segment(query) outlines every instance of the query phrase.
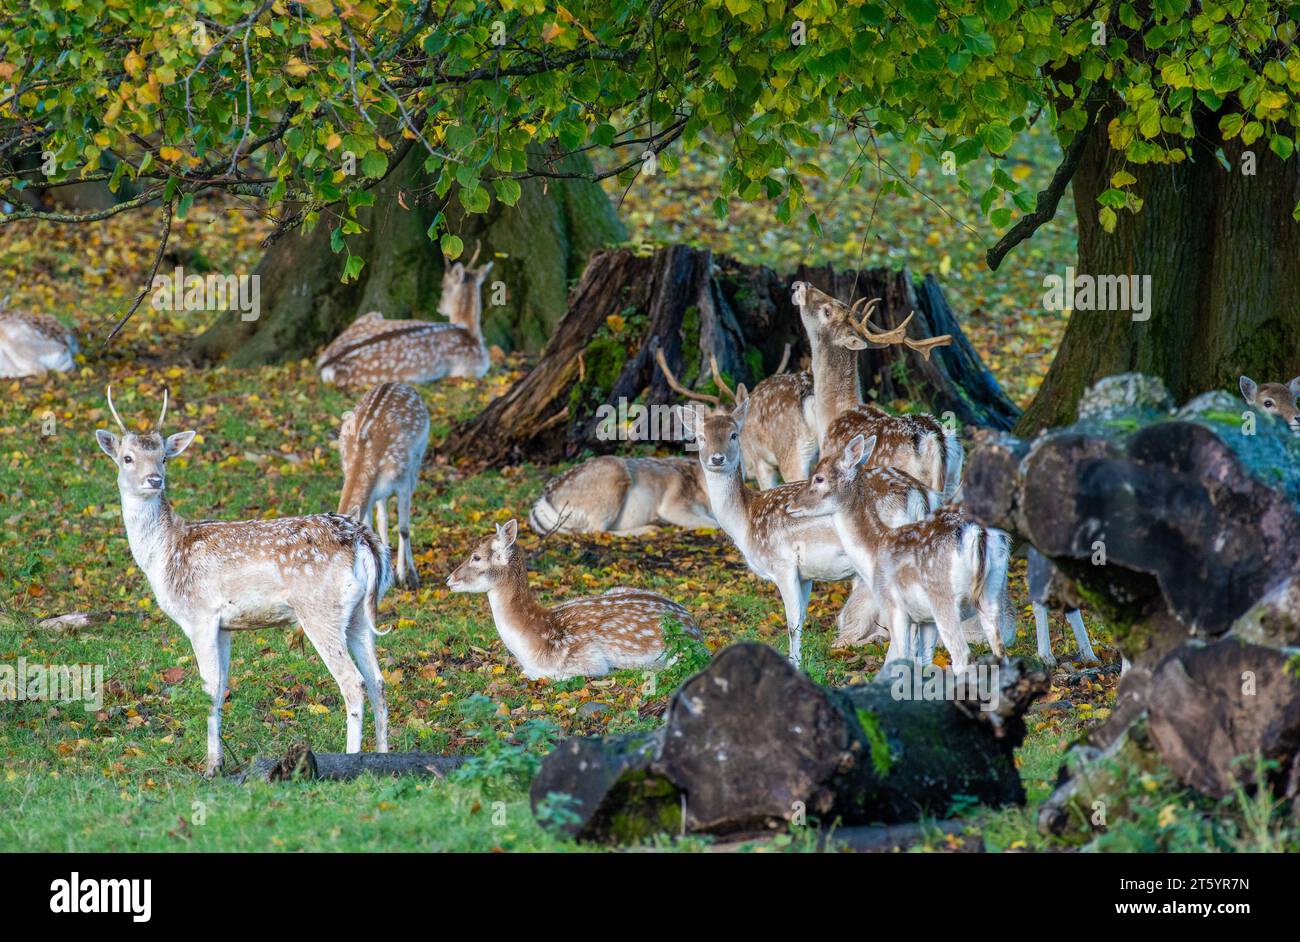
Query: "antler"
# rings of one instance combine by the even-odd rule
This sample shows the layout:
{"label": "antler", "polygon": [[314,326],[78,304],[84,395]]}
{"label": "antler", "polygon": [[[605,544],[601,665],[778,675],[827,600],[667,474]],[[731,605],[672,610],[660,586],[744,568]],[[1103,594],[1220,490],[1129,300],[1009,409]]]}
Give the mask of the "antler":
{"label": "antler", "polygon": [[169,392],[168,387],[164,386],[164,394],[162,408],[157,424],[157,430],[161,432],[167,409],[169,400]]}
{"label": "antler", "polygon": [[127,428],[120,416],[115,408],[111,395],[111,383],[106,388],[106,395],[109,408],[114,418],[124,434],[128,432]]}
{"label": "antler", "polygon": [[476,261],[479,256],[481,249],[481,239],[476,239],[476,246],[474,254],[466,264],[466,268],[471,269],[473,268]]}
{"label": "antler", "polygon": [[722,378],[714,355],[710,354],[709,358],[711,371],[715,384],[721,392],[725,394],[734,403],[738,402],[737,392],[727,386]]}
{"label": "antler", "polygon": [[783,354],[779,364],[773,375],[775,375],[783,373],[789,361],[792,351],[792,347],[790,343],[786,343],[784,346]]}
{"label": "antler", "polygon": [[708,403],[716,407],[723,403],[719,397],[701,393],[682,387],[667,365],[662,347],[655,351],[656,361],[663,372],[670,388],[679,394],[691,399]]}
{"label": "antler", "polygon": [[932,349],[939,346],[949,346],[952,342],[952,335],[946,334],[920,340],[912,340],[906,336],[906,328],[915,315],[915,311],[910,312],[903,322],[893,329],[885,331],[873,331],[870,322],[871,313],[879,303],[879,299],[874,299],[867,303],[860,319],[854,319],[858,307],[866,299],[860,299],[849,308],[848,322],[851,328],[862,337],[871,342],[883,345],[901,344],[920,353],[928,361]]}

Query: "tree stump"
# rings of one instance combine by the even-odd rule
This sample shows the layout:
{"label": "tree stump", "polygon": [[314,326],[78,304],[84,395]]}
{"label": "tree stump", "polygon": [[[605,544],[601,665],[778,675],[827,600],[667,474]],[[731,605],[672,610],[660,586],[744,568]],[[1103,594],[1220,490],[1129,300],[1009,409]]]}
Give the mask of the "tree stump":
{"label": "tree stump", "polygon": [[862,351],[861,371],[869,397],[887,405],[899,400],[921,403],[937,414],[950,413],[955,423],[1008,429],[1019,415],[966,339],[937,282],[929,276],[917,287],[908,271],[876,270],[836,272],[829,268],[801,268],[787,276],[700,249],[675,244],[644,256],[627,249],[596,252],[571,296],[567,312],[533,369],[473,419],[455,426],[443,447],[448,454],[491,466],[526,460],[555,461],[586,450],[609,451],[619,446],[619,437],[609,435],[608,414],[633,403],[652,409],[679,401],[655,363],[659,349],[677,378],[688,387],[716,393],[709,364],[712,356],[727,382],[755,384],[778,366],[788,343],[794,365],[808,358],[808,345],[797,309],[789,299],[792,281],[805,280],[847,302],[862,296],[882,298],[874,320],[886,330],[916,311],[908,332],[915,339],[951,333],[952,345],[935,349],[928,360],[919,351],[893,346]]}

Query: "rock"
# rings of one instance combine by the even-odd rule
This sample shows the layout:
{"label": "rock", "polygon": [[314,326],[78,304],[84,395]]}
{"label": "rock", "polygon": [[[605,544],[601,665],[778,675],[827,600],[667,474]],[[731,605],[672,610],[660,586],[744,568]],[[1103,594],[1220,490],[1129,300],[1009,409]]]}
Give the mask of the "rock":
{"label": "rock", "polygon": [[1140,373],[1132,372],[1109,376],[1100,380],[1081,396],[1078,407],[1078,420],[1108,421],[1124,416],[1131,417],[1134,413],[1145,414],[1167,413],[1175,406],[1168,390],[1160,379]]}

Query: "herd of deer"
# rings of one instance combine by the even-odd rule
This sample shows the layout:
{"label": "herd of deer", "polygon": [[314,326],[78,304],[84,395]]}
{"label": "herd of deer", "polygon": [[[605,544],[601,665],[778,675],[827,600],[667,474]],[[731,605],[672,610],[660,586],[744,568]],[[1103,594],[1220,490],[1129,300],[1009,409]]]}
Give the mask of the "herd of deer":
{"label": "herd of deer", "polygon": [[[792,291],[811,345],[811,371],[771,375],[749,392],[742,385],[732,390],[713,369],[720,396],[707,396],[683,388],[658,357],[669,385],[698,404],[675,409],[697,457],[595,457],[550,480],[529,514],[538,534],[593,531],[637,536],[662,525],[725,530],[755,574],[775,584],[784,604],[791,661],[800,663],[803,627],[813,582],[854,581],[838,618],[838,646],[889,638],[887,659],[932,659],[937,641],[947,648],[955,671],[968,667],[970,636],[1001,656],[1016,632],[1006,591],[1011,539],[968,518],[958,496],[964,454],[955,434],[929,415],[892,415],[861,400],[857,353],[871,344],[904,344],[925,354],[947,338],[907,339],[907,321],[888,332],[871,327],[872,304],[848,306],[802,281]],[[187,522],[175,514],[165,494],[165,463],[191,445],[194,431],[162,435],[167,399],[153,431],[131,433],[106,395],[121,434],[97,430],[98,443],[115,463],[129,545],[160,606],[190,638],[205,691],[213,699],[208,720],[207,774],[221,769],[221,714],[227,688],[231,631],[289,622],[299,624],[339,686],[346,706],[348,751],[360,751],[364,701],[373,708],[376,750],[387,751],[387,706],[375,648],[379,602],[395,579],[388,544],[386,503],[395,496],[398,514],[397,581],[417,586],[410,530],[412,496],[428,441],[430,417],[420,394],[405,383],[485,374],[489,363],[480,328],[480,288],[491,264],[475,269],[472,261],[447,267],[439,309],[450,323],[389,320],[374,312],[359,318],[322,352],[317,364],[324,380],[347,388],[372,387],[342,420],[338,439],[345,478],[337,512],[267,520]],[[686,608],[656,593],[624,588],[546,608],[530,590],[514,519],[483,538],[446,580],[451,591],[486,593],[498,633],[529,678],[595,676],[618,668],[661,668],[669,657],[664,635],[670,624],[695,635],[699,628]],[[1041,657],[1053,663],[1047,625],[1051,564],[1031,554],[1029,576]],[[1295,400],[1300,384],[1259,386],[1242,377],[1247,402],[1280,415],[1300,432]],[[1095,660],[1081,616],[1069,611],[1081,657]]]}

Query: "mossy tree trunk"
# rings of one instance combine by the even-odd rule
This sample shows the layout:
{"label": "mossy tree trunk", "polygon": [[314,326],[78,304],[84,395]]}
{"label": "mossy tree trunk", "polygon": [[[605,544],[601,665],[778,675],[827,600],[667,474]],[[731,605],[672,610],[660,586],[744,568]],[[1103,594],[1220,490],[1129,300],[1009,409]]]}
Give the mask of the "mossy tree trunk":
{"label": "mossy tree trunk", "polygon": [[[439,207],[415,150],[375,190],[376,204],[361,213],[363,232],[347,239],[348,251],[366,259],[358,279],[346,285],[339,280],[347,255],[331,251],[329,226],[323,222],[310,232],[289,232],[269,248],[259,264],[261,317],[246,323],[235,314],[223,314],[193,343],[193,352],[203,360],[228,354],[236,366],[309,356],[360,314],[377,309],[389,317],[435,319],[444,262],[438,244],[425,234]],[[464,215],[454,195],[447,207],[451,231],[463,238],[468,256],[481,239],[483,258],[496,258],[484,291],[484,332],[487,342],[508,349],[540,349],[564,313],[566,293],[594,250],[625,238],[624,230],[601,186],[582,179],[538,179],[523,181],[522,196],[514,208],[495,204],[487,215]],[[590,168],[584,156],[557,163],[558,169],[578,171]],[[505,285],[504,303],[493,303],[492,288],[497,281]]]}
{"label": "mossy tree trunk", "polygon": [[1300,162],[1278,160],[1262,139],[1248,149],[1237,140],[1222,144],[1230,170],[1221,165],[1214,152],[1220,140],[1215,113],[1198,114],[1199,134],[1190,160],[1172,166],[1128,167],[1138,179],[1130,188],[1145,201],[1138,214],[1121,210],[1114,233],[1105,234],[1098,221],[1097,195],[1111,186],[1111,176],[1123,164],[1108,144],[1106,112],[1102,112],[1072,180],[1078,216],[1078,275],[1151,275],[1152,296],[1149,320],[1137,321],[1121,311],[1074,311],[1047,378],[1015,429],[1020,436],[1073,421],[1081,393],[1103,376],[1134,370],[1162,378],[1177,402],[1215,388],[1236,389],[1238,375],[1245,373],[1260,381],[1285,382],[1300,371],[1300,225],[1291,217],[1300,195]]}

